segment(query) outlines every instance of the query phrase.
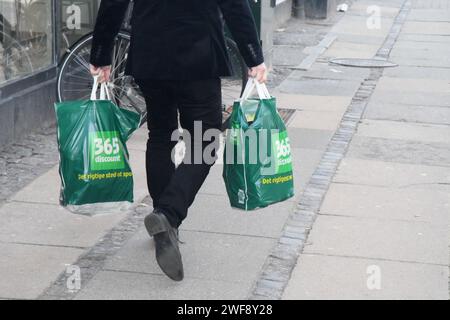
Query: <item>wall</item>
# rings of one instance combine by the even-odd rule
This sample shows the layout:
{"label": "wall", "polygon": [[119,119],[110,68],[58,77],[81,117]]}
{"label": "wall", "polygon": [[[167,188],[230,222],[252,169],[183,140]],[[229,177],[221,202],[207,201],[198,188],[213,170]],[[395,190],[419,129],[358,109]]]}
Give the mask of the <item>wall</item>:
{"label": "wall", "polygon": [[[35,131],[43,127],[49,126],[55,123],[54,108],[54,104],[56,97],[55,87],[56,72],[54,67],[51,70],[45,71],[35,77],[20,80],[20,86],[24,89],[19,91],[14,85],[0,88],[0,148],[6,144],[19,140],[31,132]],[[13,89],[17,92],[11,94],[9,91]]]}

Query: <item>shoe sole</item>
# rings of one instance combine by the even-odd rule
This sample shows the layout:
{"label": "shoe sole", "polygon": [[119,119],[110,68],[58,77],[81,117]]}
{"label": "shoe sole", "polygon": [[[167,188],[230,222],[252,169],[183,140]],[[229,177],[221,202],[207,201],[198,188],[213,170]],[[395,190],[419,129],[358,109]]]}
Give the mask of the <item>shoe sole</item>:
{"label": "shoe sole", "polygon": [[155,245],[155,249],[157,250],[156,259],[159,266],[164,273],[171,279],[175,281],[180,281],[184,279],[181,254],[176,245],[166,246],[162,249],[158,250],[158,243],[172,243],[177,240],[171,239],[167,229],[171,227],[166,225],[162,217],[155,214],[150,214],[145,218],[144,223],[147,230],[150,236],[154,237]]}

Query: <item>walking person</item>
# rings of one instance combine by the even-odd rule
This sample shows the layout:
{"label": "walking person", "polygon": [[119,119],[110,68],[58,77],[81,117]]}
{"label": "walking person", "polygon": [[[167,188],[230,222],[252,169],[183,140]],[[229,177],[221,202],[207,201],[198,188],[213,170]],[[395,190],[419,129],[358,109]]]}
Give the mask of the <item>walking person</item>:
{"label": "walking person", "polygon": [[[198,137],[194,137],[194,122],[200,121],[203,132],[209,129],[220,129],[222,124],[221,76],[231,76],[231,68],[224,37],[224,20],[229,28],[249,69],[249,75],[261,82],[266,82],[267,72],[253,17],[247,0],[135,0],[131,23],[131,41],[125,73],[134,77],[144,96],[148,110],[148,123],[149,135],[146,154],[146,166],[148,189],[153,202],[154,211],[145,218],[145,226],[150,235],[154,238],[157,262],[164,273],[173,280],[180,281],[184,278],[182,259],[178,245],[178,228],[186,217],[196,195],[209,173],[212,164],[202,159],[199,164],[191,161],[183,162],[176,168],[172,158],[172,150],[178,141],[172,141],[172,134],[180,126],[191,134],[191,141],[186,145],[191,146],[191,155],[195,154],[195,149],[204,150],[208,143],[198,143]],[[90,61],[92,75],[99,75],[102,81],[108,81],[111,71],[113,44],[125,16],[130,0],[102,0],[95,27]]]}

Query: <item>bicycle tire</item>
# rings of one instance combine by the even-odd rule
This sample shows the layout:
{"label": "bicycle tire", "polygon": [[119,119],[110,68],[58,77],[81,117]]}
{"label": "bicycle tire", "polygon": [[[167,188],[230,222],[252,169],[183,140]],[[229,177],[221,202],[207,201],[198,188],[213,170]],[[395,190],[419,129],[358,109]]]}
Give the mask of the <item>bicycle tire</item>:
{"label": "bicycle tire", "polygon": [[[92,87],[93,81],[89,71],[89,56],[93,37],[93,33],[88,33],[71,46],[64,55],[59,64],[57,80],[57,98],[59,102],[70,100],[82,100],[88,97]],[[110,83],[108,84],[113,94],[114,101],[119,107],[131,110],[140,114],[142,119],[141,125],[146,122],[147,115],[145,101],[139,88],[131,77],[124,74],[130,39],[131,37],[129,32],[125,30],[121,30],[116,37],[113,56],[113,63]],[[70,82],[71,77],[79,79],[78,83],[74,82],[77,87],[70,90],[73,94],[67,93],[67,89],[64,85],[64,81]],[[118,45],[121,46],[124,42],[127,46],[122,53],[120,48],[116,49]],[[74,70],[69,70],[71,65],[75,60],[75,64]],[[134,101],[140,98],[141,101],[138,106]],[[123,55],[120,58],[115,56],[116,53]],[[134,94],[128,94],[131,89]],[[122,102],[122,98],[128,100]],[[124,82],[128,82],[125,87]]]}

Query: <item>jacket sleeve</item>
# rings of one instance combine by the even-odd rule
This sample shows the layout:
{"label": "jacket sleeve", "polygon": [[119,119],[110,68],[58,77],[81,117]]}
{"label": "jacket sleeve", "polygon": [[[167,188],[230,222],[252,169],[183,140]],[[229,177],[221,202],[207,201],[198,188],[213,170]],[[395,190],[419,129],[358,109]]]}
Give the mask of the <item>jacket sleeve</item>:
{"label": "jacket sleeve", "polygon": [[248,0],[218,0],[218,3],[228,27],[230,30],[248,67],[254,67],[263,63],[264,62],[264,58],[262,49],[257,32],[256,25],[249,5]]}
{"label": "jacket sleeve", "polygon": [[112,53],[114,44],[114,40],[120,29],[124,19],[130,0],[102,0],[99,9],[94,30],[90,59],[90,63],[95,66],[106,66],[112,64]]}

